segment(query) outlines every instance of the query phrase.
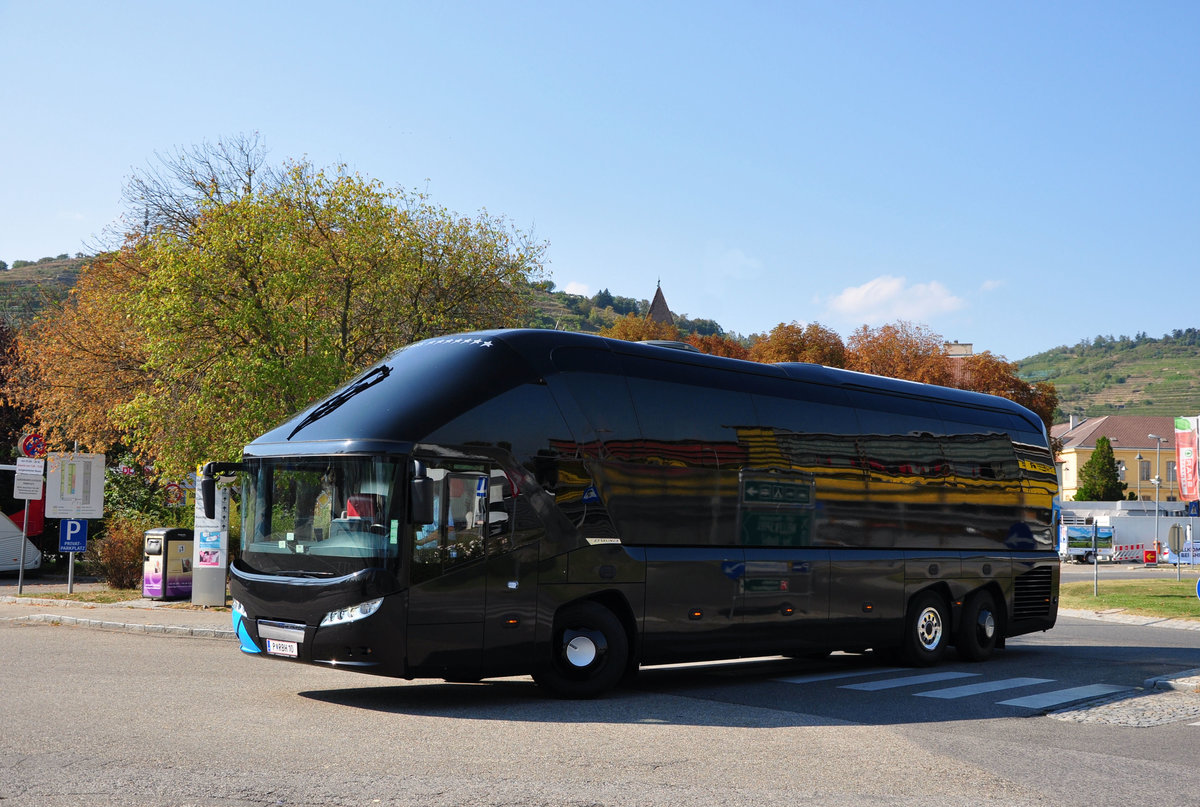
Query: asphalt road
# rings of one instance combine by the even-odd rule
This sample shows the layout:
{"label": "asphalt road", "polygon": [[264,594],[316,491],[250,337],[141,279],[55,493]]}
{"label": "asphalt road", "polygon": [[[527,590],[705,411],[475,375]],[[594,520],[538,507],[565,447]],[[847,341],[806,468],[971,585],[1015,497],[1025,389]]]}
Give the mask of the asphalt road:
{"label": "asphalt road", "polygon": [[[1013,640],[988,664],[949,663],[931,670],[888,670],[869,657],[836,655],[822,662],[769,661],[645,670],[633,686],[600,701],[550,701],[526,678],[467,686],[382,679],[242,656],[229,640],[147,636],[45,625],[0,625],[0,704],[0,801],[7,805],[581,805],[1040,805],[1102,807],[1194,805],[1200,792],[1200,715],[1142,728],[1096,719],[1103,707],[1049,716],[1046,708],[1003,703],[1092,685],[1111,687],[1119,705],[1158,698],[1138,689],[1148,677],[1200,667],[1200,633],[1064,618],[1054,631]],[[955,674],[955,678],[904,684],[905,676]],[[946,698],[951,688],[982,685],[986,691]]]}

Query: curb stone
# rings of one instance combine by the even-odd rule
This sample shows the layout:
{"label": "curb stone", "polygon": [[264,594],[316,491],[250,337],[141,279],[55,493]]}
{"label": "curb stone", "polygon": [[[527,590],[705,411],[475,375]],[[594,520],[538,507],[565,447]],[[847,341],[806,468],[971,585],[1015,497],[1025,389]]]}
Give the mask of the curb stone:
{"label": "curb stone", "polygon": [[1162,690],[1170,690],[1195,694],[1200,694],[1200,669],[1194,669],[1171,675],[1160,676],[1148,679],[1144,683],[1145,689]]}
{"label": "curb stone", "polygon": [[183,636],[201,638],[230,639],[235,638],[232,629],[218,629],[210,627],[196,627],[119,622],[54,614],[33,614],[26,616],[12,617],[2,621],[13,623],[36,624],[52,624],[145,634]]}

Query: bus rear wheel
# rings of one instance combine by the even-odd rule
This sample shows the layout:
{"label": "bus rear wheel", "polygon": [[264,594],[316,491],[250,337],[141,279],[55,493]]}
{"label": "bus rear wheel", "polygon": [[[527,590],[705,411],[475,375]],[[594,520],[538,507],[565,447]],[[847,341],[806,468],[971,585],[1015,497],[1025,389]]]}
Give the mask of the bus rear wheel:
{"label": "bus rear wheel", "polygon": [[913,666],[930,666],[939,662],[945,653],[949,628],[948,609],[944,599],[934,592],[928,591],[917,595],[912,601],[906,614],[903,641],[900,649],[902,661]]}
{"label": "bus rear wheel", "polygon": [[561,698],[593,698],[616,686],[625,674],[629,656],[629,641],[621,622],[610,610],[595,602],[580,602],[566,607],[556,617],[551,643],[551,657],[548,664],[534,675],[535,682]]}
{"label": "bus rear wheel", "polygon": [[983,661],[990,657],[997,644],[999,627],[993,594],[985,590],[973,592],[965,601],[956,636],[956,648],[960,657],[968,661]]}

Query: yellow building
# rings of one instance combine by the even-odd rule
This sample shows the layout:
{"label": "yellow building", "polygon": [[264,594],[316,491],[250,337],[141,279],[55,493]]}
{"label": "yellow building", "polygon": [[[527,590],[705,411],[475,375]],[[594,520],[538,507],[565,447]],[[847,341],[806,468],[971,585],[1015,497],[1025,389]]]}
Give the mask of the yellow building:
{"label": "yellow building", "polygon": [[[1179,501],[1179,488],[1176,464],[1174,416],[1118,416],[1114,415],[1083,419],[1072,418],[1072,422],[1051,427],[1051,437],[1062,441],[1062,448],[1056,458],[1062,501],[1072,501],[1079,484],[1079,472],[1093,454],[1099,436],[1110,440],[1117,466],[1119,479],[1127,484],[1126,494],[1140,501],[1156,501],[1156,479],[1162,482],[1157,501]],[[1161,437],[1161,442],[1150,435]]]}

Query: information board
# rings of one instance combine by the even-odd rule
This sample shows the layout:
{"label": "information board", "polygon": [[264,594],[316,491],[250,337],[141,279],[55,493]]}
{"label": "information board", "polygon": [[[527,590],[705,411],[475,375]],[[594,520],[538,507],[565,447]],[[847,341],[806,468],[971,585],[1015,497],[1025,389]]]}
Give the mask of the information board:
{"label": "information board", "polygon": [[84,519],[103,518],[104,465],[105,454],[52,453],[47,456],[46,517],[51,518]]}

